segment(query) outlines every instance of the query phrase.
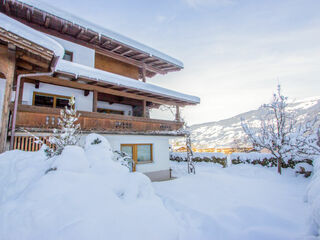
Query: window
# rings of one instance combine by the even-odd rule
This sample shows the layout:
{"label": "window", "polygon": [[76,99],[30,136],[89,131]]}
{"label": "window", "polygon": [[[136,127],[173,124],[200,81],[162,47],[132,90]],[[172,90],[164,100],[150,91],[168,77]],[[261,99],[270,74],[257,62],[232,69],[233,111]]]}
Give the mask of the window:
{"label": "window", "polygon": [[34,92],[33,97],[33,105],[35,106],[39,106],[55,108],[65,108],[65,106],[68,106],[69,100],[72,97],[56,95],[44,93]]}
{"label": "window", "polygon": [[73,52],[69,51],[65,51],[63,58],[65,60],[72,62],[73,60]]}
{"label": "window", "polygon": [[98,108],[97,111],[97,112],[104,113],[113,114],[124,115],[124,111],[119,110],[107,109],[102,108]]}
{"label": "window", "polygon": [[149,163],[151,163],[153,160],[153,145],[151,144],[121,144],[121,151],[124,152],[129,155],[133,159],[136,164]]}

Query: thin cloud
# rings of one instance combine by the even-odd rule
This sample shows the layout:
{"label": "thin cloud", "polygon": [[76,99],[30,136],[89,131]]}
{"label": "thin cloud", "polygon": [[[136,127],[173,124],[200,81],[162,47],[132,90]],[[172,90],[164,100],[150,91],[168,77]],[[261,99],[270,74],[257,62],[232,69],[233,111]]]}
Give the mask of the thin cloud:
{"label": "thin cloud", "polygon": [[203,6],[210,6],[217,7],[231,5],[235,3],[235,1],[233,0],[181,0],[184,2],[189,6],[193,8],[195,8]]}

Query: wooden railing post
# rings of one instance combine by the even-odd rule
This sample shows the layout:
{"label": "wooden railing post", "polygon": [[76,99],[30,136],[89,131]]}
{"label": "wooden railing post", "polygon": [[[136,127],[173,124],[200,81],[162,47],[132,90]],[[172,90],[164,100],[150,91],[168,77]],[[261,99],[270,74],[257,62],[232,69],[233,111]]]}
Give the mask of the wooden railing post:
{"label": "wooden railing post", "polygon": [[6,52],[2,51],[0,53],[1,64],[3,64],[2,68],[4,68],[2,70],[6,78],[6,83],[4,95],[3,99],[2,114],[1,118],[0,141],[0,153],[4,152],[6,150],[6,146],[8,130],[8,124],[10,108],[10,103],[12,91],[12,88],[15,76],[16,59],[15,55],[15,46],[8,45],[8,48]]}
{"label": "wooden railing post", "polygon": [[142,77],[142,81],[145,82],[146,82],[146,69],[144,64],[142,68],[141,67]]}
{"label": "wooden railing post", "polygon": [[175,120],[179,122],[181,121],[180,114],[180,109],[178,105],[176,107],[176,113]]}
{"label": "wooden railing post", "polygon": [[93,109],[92,107],[93,111],[93,112],[97,112],[97,105],[98,97],[98,93],[95,89],[93,92]]}
{"label": "wooden railing post", "polygon": [[21,79],[20,87],[19,92],[19,96],[18,103],[21,104],[22,104],[23,99],[23,95],[24,83],[24,79]]}
{"label": "wooden railing post", "polygon": [[142,103],[142,117],[146,117],[147,116],[146,109],[146,100],[143,100]]}

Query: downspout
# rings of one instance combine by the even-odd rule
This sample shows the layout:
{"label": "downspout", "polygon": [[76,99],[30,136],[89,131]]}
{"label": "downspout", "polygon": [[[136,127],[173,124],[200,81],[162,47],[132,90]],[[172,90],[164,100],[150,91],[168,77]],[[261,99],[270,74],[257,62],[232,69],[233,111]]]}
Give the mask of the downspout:
{"label": "downspout", "polygon": [[55,68],[58,61],[59,57],[54,57],[51,63],[50,68],[51,70],[52,71],[43,73],[43,72],[34,73],[26,74],[19,74],[17,78],[17,82],[16,89],[14,105],[12,123],[11,133],[10,146],[10,150],[12,150],[13,149],[14,141],[16,126],[16,118],[18,105],[20,88],[21,79],[24,78],[31,77],[48,76],[52,76],[55,71]]}

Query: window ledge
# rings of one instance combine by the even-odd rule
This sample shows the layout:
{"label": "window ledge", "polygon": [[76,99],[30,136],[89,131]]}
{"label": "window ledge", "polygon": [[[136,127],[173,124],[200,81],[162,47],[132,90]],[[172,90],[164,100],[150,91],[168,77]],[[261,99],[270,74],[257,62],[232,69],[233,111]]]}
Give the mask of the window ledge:
{"label": "window ledge", "polygon": [[136,163],[137,165],[140,164],[144,164],[153,163],[153,161],[141,161]]}

